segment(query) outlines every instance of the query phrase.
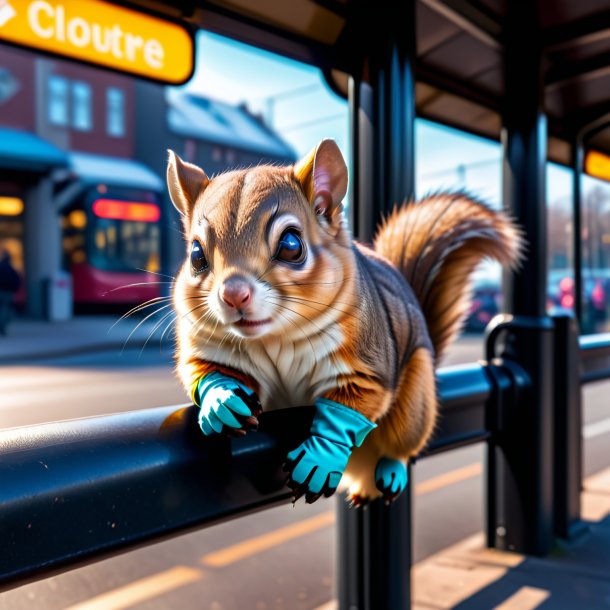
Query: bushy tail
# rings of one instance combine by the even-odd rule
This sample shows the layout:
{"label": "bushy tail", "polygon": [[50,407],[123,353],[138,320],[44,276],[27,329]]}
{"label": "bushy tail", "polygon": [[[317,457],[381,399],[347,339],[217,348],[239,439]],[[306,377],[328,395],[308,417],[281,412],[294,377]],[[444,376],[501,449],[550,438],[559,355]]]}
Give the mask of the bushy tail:
{"label": "bushy tail", "polygon": [[470,276],[477,264],[485,258],[495,259],[504,265],[513,267],[518,264],[522,255],[524,243],[521,231],[504,213],[495,211],[461,193],[431,196],[419,202],[411,203],[395,210],[380,228],[375,239],[375,250],[391,261],[402,273],[415,292],[423,311],[438,361],[447,347],[459,332],[469,310],[472,291]]}

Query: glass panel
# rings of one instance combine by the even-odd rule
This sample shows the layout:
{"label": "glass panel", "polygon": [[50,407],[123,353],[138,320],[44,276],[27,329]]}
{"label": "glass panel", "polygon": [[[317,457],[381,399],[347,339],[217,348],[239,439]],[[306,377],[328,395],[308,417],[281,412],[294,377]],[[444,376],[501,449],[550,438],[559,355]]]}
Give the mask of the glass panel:
{"label": "glass panel", "polygon": [[587,176],[583,176],[582,185],[583,192],[582,217],[583,300],[582,311],[582,333],[607,332],[610,328],[610,183]]}
{"label": "glass panel", "polygon": [[547,166],[548,248],[548,261],[547,306],[550,313],[573,312],[575,299],[574,288],[573,225],[572,220],[573,200],[573,170],[549,162]]}
{"label": "glass panel", "polygon": [[[486,203],[495,209],[501,206],[501,146],[497,143],[421,119],[416,119],[416,186],[418,199],[442,191],[462,191]],[[481,333],[493,316],[502,311],[501,268],[496,262],[484,261],[474,273],[473,286],[473,299],[470,313],[465,323],[463,336],[452,346],[441,365],[472,362],[482,357]]]}

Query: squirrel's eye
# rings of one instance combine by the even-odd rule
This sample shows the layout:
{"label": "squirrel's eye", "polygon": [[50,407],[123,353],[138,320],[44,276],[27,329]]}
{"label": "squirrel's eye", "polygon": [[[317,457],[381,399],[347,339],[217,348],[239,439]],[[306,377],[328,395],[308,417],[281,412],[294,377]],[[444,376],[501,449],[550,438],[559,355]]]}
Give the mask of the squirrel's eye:
{"label": "squirrel's eye", "polygon": [[203,252],[203,248],[198,240],[194,240],[192,244],[191,253],[190,257],[192,269],[195,274],[198,274],[206,270],[208,266],[207,260]]}
{"label": "squirrel's eye", "polygon": [[301,238],[297,231],[293,229],[288,229],[281,236],[275,258],[284,262],[299,263],[304,260],[305,249]]}

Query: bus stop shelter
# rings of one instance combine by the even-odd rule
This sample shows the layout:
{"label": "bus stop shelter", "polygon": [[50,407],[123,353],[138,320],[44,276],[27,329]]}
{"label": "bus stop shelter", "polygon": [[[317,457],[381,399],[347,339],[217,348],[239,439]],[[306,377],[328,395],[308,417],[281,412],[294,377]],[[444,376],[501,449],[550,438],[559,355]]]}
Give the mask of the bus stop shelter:
{"label": "bus stop shelter", "polygon": [[[548,554],[557,538],[571,539],[580,524],[581,458],[581,383],[610,377],[610,336],[578,338],[579,298],[573,316],[549,317],[546,306],[547,268],[547,209],[545,197],[545,166],[547,158],[574,167],[573,236],[575,295],[581,295],[580,184],[586,145],[610,153],[610,133],[604,130],[610,119],[610,10],[591,0],[508,2],[497,0],[408,0],[402,3],[337,0],[310,0],[250,2],[216,0],[208,2],[155,2],[155,12],[322,68],[331,87],[350,100],[352,227],[355,235],[366,242],[383,212],[414,195],[414,118],[419,115],[503,142],[503,203],[523,228],[529,246],[527,263],[505,279],[506,314],[487,332],[486,361],[439,374],[441,422],[426,455],[482,441],[487,441],[487,544],[493,548],[540,556]],[[280,485],[283,450],[305,430],[296,417],[287,426],[281,411],[266,419],[256,444],[247,437],[223,446],[232,478],[243,482],[241,498],[225,494],[219,480],[193,485],[195,465],[212,457],[217,445],[198,448],[193,441],[193,411],[160,410],[61,424],[0,434],[0,445],[9,449],[0,467],[8,474],[2,489],[5,519],[14,533],[9,548],[31,547],[29,536],[18,527],[24,511],[33,512],[42,523],[53,518],[53,529],[71,529],[60,545],[51,535],[39,539],[36,553],[0,562],[1,581],[14,583],[114,551],[288,500],[290,494]],[[339,507],[339,608],[400,609],[410,606],[410,492],[390,507],[375,503],[365,511]],[[152,508],[128,535],[79,536],[102,516],[86,508],[95,489],[102,490],[126,516],[144,504]],[[153,483],[181,497],[177,508],[162,508],[149,493]],[[42,453],[55,464],[55,478],[51,488],[34,467]],[[45,505],[45,496],[72,494],[73,502],[53,507]],[[34,504],[22,481],[44,490]],[[126,447],[138,446],[137,469],[125,465],[135,457]],[[255,465],[276,466],[274,473],[262,476]],[[59,441],[67,435],[80,439],[65,446]],[[92,468],[100,475],[95,483],[86,476]],[[130,2],[150,11],[148,2]]]}

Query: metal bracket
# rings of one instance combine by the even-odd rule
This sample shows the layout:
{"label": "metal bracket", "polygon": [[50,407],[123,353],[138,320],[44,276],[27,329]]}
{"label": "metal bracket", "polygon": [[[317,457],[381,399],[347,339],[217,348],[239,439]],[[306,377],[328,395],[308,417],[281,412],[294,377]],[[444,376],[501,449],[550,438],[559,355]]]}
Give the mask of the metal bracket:
{"label": "metal bracket", "polygon": [[514,316],[511,314],[498,314],[490,321],[485,330],[485,354],[487,362],[491,362],[498,357],[496,354],[496,343],[499,336],[504,332],[515,332],[536,330],[551,332],[554,328],[554,323],[551,317],[543,316],[538,317],[528,316]]}

